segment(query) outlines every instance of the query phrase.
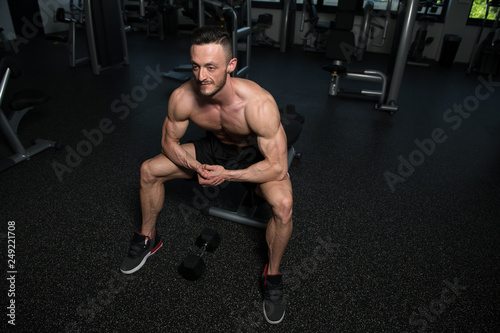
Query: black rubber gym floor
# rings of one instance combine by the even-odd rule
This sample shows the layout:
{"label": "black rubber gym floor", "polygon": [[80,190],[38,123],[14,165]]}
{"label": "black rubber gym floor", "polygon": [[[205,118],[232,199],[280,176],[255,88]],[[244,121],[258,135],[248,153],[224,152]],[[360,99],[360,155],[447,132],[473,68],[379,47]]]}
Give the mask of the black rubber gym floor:
{"label": "black rubber gym floor", "polygon": [[[88,65],[69,69],[66,48],[35,37],[21,46],[15,57],[25,72],[20,78],[10,81],[6,98],[21,88],[40,88],[52,94],[51,100],[37,111],[29,114],[22,122],[18,134],[27,145],[33,137],[59,139],[67,145],[63,151],[48,150],[0,174],[0,230],[2,327],[26,332],[493,332],[498,323],[500,226],[500,112],[500,78],[466,73],[466,65],[455,64],[451,69],[434,65],[429,69],[407,67],[401,88],[398,112],[393,115],[373,109],[374,102],[328,96],[330,75],[321,68],[329,62],[320,54],[304,53],[297,47],[284,54],[275,49],[253,48],[250,77],[272,93],[279,105],[292,104],[307,118],[297,147],[303,157],[290,168],[294,189],[294,232],[281,266],[286,278],[287,313],[283,323],[272,327],[263,320],[258,280],[267,259],[264,231],[203,215],[195,208],[207,200],[228,208],[235,206],[243,189],[238,183],[208,192],[192,182],[176,181],[166,184],[166,201],[158,222],[158,232],[163,236],[164,247],[147,261],[143,269],[130,276],[121,275],[118,268],[128,249],[133,230],[140,225],[138,170],[144,160],[159,153],[162,122],[166,114],[169,95],[180,83],[161,78],[156,74],[189,62],[188,36],[170,37],[163,41],[137,33],[129,33],[130,66],[113,69],[94,77]],[[188,252],[195,250],[194,241],[203,228],[217,229],[223,239],[218,249],[205,257],[207,272],[196,282],[183,280],[176,268]],[[15,236],[15,280],[8,280],[8,240]],[[385,70],[387,56],[369,54],[363,64],[351,64]],[[10,304],[15,300],[15,328],[9,324]],[[4,136],[0,136],[0,154],[10,154]],[[197,137],[202,131],[190,126],[185,140]]]}

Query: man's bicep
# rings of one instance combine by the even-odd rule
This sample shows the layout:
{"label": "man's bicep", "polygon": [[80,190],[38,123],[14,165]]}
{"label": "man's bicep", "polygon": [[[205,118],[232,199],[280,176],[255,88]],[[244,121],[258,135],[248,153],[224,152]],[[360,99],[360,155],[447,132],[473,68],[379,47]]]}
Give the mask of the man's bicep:
{"label": "man's bicep", "polygon": [[260,103],[256,106],[251,106],[246,113],[246,120],[249,127],[256,135],[257,137],[268,138],[273,138],[277,133],[281,124],[280,119],[279,111],[275,103],[269,100]]}
{"label": "man's bicep", "polygon": [[179,142],[182,137],[185,133],[187,129],[189,123],[188,119],[182,120],[178,120],[168,114],[164,122],[163,131],[163,140],[171,140],[177,142]]}
{"label": "man's bicep", "polygon": [[183,104],[183,99],[185,99],[185,95],[182,89],[179,88],[174,91],[171,96],[169,100],[168,107],[168,112],[163,125],[163,140],[173,140],[178,142],[186,132],[188,126],[190,113],[188,107],[187,109],[184,102]]}
{"label": "man's bicep", "polygon": [[279,125],[276,131],[267,133],[257,136],[257,140],[259,148],[263,156],[267,159],[271,161],[281,161],[284,155],[286,155],[287,149],[286,136],[284,131],[281,125]]}
{"label": "man's bicep", "polygon": [[267,102],[257,109],[252,112],[248,120],[249,125],[256,135],[258,144],[262,154],[267,158],[284,151],[286,152],[286,136],[281,125],[279,111],[274,103]]}

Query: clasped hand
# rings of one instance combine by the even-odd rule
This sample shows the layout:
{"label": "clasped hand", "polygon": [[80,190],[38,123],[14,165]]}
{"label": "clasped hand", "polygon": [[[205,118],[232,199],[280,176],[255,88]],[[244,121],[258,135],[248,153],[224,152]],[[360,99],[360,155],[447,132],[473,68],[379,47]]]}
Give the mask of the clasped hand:
{"label": "clasped hand", "polygon": [[203,164],[197,171],[199,184],[204,187],[209,186],[217,186],[223,183],[225,180],[222,175],[225,170],[224,167],[217,165],[212,165]]}

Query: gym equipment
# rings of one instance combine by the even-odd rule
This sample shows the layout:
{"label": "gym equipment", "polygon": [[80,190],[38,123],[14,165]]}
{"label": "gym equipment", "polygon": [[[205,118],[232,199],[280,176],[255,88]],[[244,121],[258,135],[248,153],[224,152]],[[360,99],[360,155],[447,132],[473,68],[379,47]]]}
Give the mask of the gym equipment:
{"label": "gym equipment", "polygon": [[183,8],[188,5],[187,0],[125,0],[124,8],[125,14],[125,20],[126,24],[130,24],[134,30],[146,30],[147,37],[158,36],[159,40],[164,40],[166,34],[177,35],[178,23],[177,10]]}
{"label": "gym equipment", "polygon": [[[70,3],[70,11],[66,12],[63,8],[58,8],[54,14],[54,21],[69,24],[68,37],[60,36],[48,36],[49,40],[67,43],[70,59],[70,67],[74,67],[79,64],[84,63],[89,61],[93,74],[99,75],[102,70],[108,69],[120,64],[129,65],[127,42],[125,33],[126,29],[124,23],[124,19],[121,0],[80,0],[77,6],[72,0]],[[79,26],[83,26],[87,40],[88,56],[76,59],[76,31]]]}
{"label": "gym equipment", "polygon": [[196,254],[188,254],[179,267],[179,272],[185,279],[194,281],[201,277],[201,275],[206,271],[206,266],[203,260],[202,261],[202,256],[207,252],[213,252],[219,245],[221,241],[221,237],[216,231],[209,229],[204,229],[201,233],[196,240],[195,245],[200,248]]}
{"label": "gym equipment", "polygon": [[329,31],[330,27],[334,25],[334,22],[330,22],[330,24],[319,23],[319,17],[317,13],[316,5],[313,4],[311,0],[304,0],[303,7],[306,9],[302,11],[302,16],[300,30],[303,33],[305,26],[308,22],[309,28],[301,39],[303,40],[303,50],[306,51],[321,52],[325,52],[327,37],[327,32]]}
{"label": "gym equipment", "polygon": [[78,5],[75,5],[73,0],[70,0],[70,11],[66,12],[64,8],[60,7],[54,13],[54,22],[64,23],[68,24],[68,36],[54,35],[48,36],[47,39],[52,41],[65,43],[68,49],[70,67],[75,67],[80,64],[86,63],[90,60],[88,56],[77,58],[76,53],[77,46],[76,43],[77,39],[76,34],[77,29],[84,27],[84,13],[82,0],[79,1]]}
{"label": "gym equipment", "polygon": [[[378,99],[376,109],[390,112],[392,114],[398,110],[397,100],[405,67],[412,34],[418,7],[418,0],[407,0],[399,2],[398,18],[391,51],[387,73],[376,70],[353,71],[346,68],[343,64],[350,61],[355,53],[355,37],[352,30],[354,19],[356,2],[347,0],[339,0],[338,4],[336,24],[329,37],[326,52],[327,58],[333,59],[333,64],[323,68],[332,73],[329,94],[333,96],[344,94],[355,96],[373,97]],[[354,80],[381,84],[380,90],[356,89],[345,89],[340,86],[344,80]],[[392,8],[392,0],[388,0],[387,10],[389,12]]]}
{"label": "gym equipment", "polygon": [[255,46],[266,46],[276,48],[280,47],[278,42],[266,35],[266,30],[272,26],[273,22],[273,15],[269,13],[265,13],[259,15],[257,19],[252,19],[252,44]]}
{"label": "gym equipment", "polygon": [[84,0],[85,21],[91,66],[93,74],[98,75],[102,70],[111,68],[116,65],[129,65],[127,42],[123,17],[121,0],[111,1],[113,0]]}
{"label": "gym equipment", "polygon": [[[152,27],[156,27],[156,33],[160,40],[164,40],[165,36],[165,30],[168,30],[170,34],[172,30],[177,31],[177,26],[178,22],[177,17],[177,10],[184,7],[181,2],[175,3],[171,0],[149,0],[145,7],[145,16],[147,36],[150,37],[154,35]],[[166,29],[167,22],[169,25],[169,29]]]}
{"label": "gym equipment", "polygon": [[296,8],[296,0],[284,0],[284,5],[282,15],[280,34],[280,52],[285,53],[287,48],[292,48],[294,41],[295,30]]}
{"label": "gym equipment", "polygon": [[[363,61],[365,52],[370,40],[372,45],[378,47],[383,47],[386,41],[388,28],[391,16],[392,2],[387,4],[387,9],[383,12],[384,20],[384,24],[379,23],[374,17],[380,17],[374,10],[375,6],[374,1],[370,0],[365,3],[363,10],[364,13],[361,31],[358,37],[358,41],[356,45],[355,56],[358,61]],[[376,29],[382,30],[382,35],[380,43],[373,42],[374,37]]]}
{"label": "gym equipment", "polygon": [[420,22],[420,27],[416,33],[415,38],[410,47],[409,52],[407,64],[417,66],[426,67],[430,67],[429,63],[424,61],[427,59],[423,56],[423,52],[426,46],[430,45],[434,41],[434,37],[427,37],[427,33],[428,25],[433,22],[436,22],[438,17],[432,13],[436,12],[438,7],[442,7],[444,3],[440,0],[430,0],[425,1],[421,1],[419,6],[424,8],[424,15],[417,15],[416,20]]}
{"label": "gym equipment", "polygon": [[487,6],[485,16],[482,22],[481,28],[477,37],[467,71],[470,74],[473,70],[482,73],[500,74],[500,30],[499,26],[500,10],[498,11],[490,31],[481,43],[481,39],[488,16],[491,8],[500,8],[500,0],[495,0],[493,1],[487,1]]}
{"label": "gym equipment", "polygon": [[[241,183],[246,189],[245,194],[238,207],[235,211],[228,210],[213,206],[207,206],[202,209],[202,214],[217,217],[230,221],[258,228],[266,228],[268,220],[256,217],[256,213],[260,206],[267,203],[254,192],[255,184]],[[297,112],[294,105],[287,105],[280,109],[281,119],[287,137],[288,153],[288,167],[290,167],[294,159],[300,159],[301,155],[293,146],[298,139],[300,135],[305,118]]]}
{"label": "gym equipment", "polygon": [[[51,97],[42,91],[30,89],[17,92],[9,103],[9,106],[12,112],[8,119],[4,112],[0,107],[0,127],[15,154],[0,160],[0,172],[9,168],[23,161],[28,160],[33,156],[49,148],[54,147],[61,150],[64,146],[58,142],[40,139],[36,139],[31,147],[25,148],[21,142],[17,134],[18,127],[21,120],[26,113],[35,107],[46,103]],[[0,105],[2,104],[6,88],[10,77],[15,78],[20,76],[21,72],[12,56],[4,56],[0,62],[0,72],[2,76],[2,80],[0,84]]]}

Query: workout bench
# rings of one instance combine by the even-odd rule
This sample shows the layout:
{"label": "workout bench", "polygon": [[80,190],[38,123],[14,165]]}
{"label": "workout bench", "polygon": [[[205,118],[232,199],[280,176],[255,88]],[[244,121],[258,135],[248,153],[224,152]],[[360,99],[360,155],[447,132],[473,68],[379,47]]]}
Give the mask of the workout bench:
{"label": "workout bench", "polygon": [[[266,228],[268,221],[254,216],[260,206],[266,203],[265,200],[257,196],[254,191],[255,185],[247,183],[241,183],[246,187],[246,192],[236,211],[231,211],[212,206],[207,206],[202,209],[202,214],[217,217],[230,221],[258,228]],[[290,167],[294,159],[301,157],[301,153],[297,152],[293,145],[295,144],[301,134],[302,126],[305,120],[303,116],[297,113],[294,105],[287,105],[280,109],[281,120],[287,137],[288,155],[288,167]]]}
{"label": "workout bench", "polygon": [[21,142],[17,134],[18,125],[25,114],[36,106],[46,103],[51,97],[42,91],[30,89],[17,92],[9,103],[9,106],[12,112],[8,119],[1,108],[6,87],[10,77],[17,78],[21,73],[17,65],[12,57],[6,56],[1,59],[0,64],[0,74],[2,78],[0,85],[0,128],[15,153],[7,158],[0,159],[0,172],[17,164],[25,160],[29,160],[31,156],[39,153],[48,148],[54,147],[58,149],[62,149],[63,145],[54,141],[39,139],[34,140],[34,144],[30,148],[25,148]]}

